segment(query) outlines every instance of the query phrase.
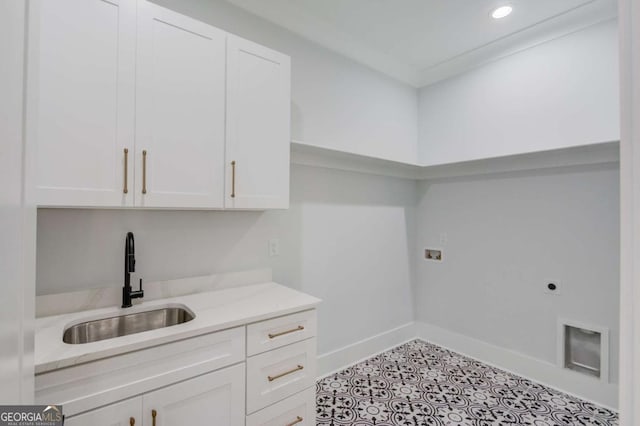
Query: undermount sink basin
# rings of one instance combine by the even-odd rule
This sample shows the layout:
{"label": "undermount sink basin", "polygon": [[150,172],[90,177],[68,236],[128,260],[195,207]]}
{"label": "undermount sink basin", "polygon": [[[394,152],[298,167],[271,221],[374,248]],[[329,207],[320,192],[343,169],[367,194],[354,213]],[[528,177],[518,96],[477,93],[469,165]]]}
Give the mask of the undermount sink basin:
{"label": "undermount sink basin", "polygon": [[176,325],[188,322],[194,319],[195,315],[189,309],[184,306],[172,306],[146,311],[139,312],[112,317],[92,320],[73,325],[65,329],[63,336],[63,342],[70,344],[80,344],[94,342],[137,333]]}

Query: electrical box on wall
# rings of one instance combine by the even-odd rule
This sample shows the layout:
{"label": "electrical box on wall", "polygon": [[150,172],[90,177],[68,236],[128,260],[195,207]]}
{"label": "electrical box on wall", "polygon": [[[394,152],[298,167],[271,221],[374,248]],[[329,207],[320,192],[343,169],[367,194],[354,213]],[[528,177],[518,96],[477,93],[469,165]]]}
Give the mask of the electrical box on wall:
{"label": "electrical box on wall", "polygon": [[561,367],[575,371],[579,373],[594,377],[606,382],[608,382],[608,375],[609,355],[608,346],[609,344],[608,329],[567,320],[560,320],[558,326],[558,362]]}
{"label": "electrical box on wall", "polygon": [[443,251],[440,249],[432,249],[426,248],[424,256],[426,261],[427,260],[439,262],[443,261]]}

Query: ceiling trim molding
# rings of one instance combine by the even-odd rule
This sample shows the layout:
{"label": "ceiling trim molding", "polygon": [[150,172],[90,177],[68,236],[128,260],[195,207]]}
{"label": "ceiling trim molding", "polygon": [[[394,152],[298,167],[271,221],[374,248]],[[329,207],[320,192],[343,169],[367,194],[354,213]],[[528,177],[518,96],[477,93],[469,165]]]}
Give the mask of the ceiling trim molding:
{"label": "ceiling trim molding", "polygon": [[293,2],[286,7],[266,1],[256,3],[248,0],[225,0],[230,3],[292,32],[312,42],[346,57],[415,88],[421,88],[556,39],[616,17],[616,10],[610,6],[613,0],[594,0],[532,25],[526,28],[444,61],[434,66],[423,69],[403,63],[396,58],[375,49],[324,21],[307,14]]}
{"label": "ceiling trim molding", "polygon": [[543,44],[569,35],[592,26],[615,19],[618,15],[610,7],[611,0],[595,0],[516,32],[475,49],[471,50],[431,67],[419,71],[418,87],[424,87],[454,76],[505,58]]}
{"label": "ceiling trim molding", "polygon": [[402,82],[406,83],[414,87],[418,87],[419,77],[419,70],[411,65],[403,64],[395,58],[377,50],[362,42],[346,32],[337,29],[324,21],[309,16],[293,3],[289,7],[285,7],[265,1],[251,4],[244,0],[225,0],[274,24],[284,28],[310,41]]}

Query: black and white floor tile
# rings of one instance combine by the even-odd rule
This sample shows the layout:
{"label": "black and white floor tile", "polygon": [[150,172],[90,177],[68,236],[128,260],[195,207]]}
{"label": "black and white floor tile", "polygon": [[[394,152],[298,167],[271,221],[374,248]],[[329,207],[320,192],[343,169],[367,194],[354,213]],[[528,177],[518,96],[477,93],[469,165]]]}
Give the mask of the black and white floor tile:
{"label": "black and white floor tile", "polygon": [[606,426],[618,424],[617,414],[611,411],[495,368],[424,341],[415,340],[364,361],[317,382],[317,425],[328,426],[350,425],[359,426],[375,426],[496,425],[587,425]]}

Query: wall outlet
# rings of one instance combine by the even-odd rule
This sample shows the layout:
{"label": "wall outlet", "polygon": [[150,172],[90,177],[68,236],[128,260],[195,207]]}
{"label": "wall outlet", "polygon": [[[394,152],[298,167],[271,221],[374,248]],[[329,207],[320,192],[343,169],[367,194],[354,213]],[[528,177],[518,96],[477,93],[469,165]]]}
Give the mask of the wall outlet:
{"label": "wall outlet", "polygon": [[544,282],[544,292],[547,294],[551,295],[555,295],[557,296],[562,294],[560,281],[558,280],[548,280]]}
{"label": "wall outlet", "polygon": [[269,256],[273,257],[279,255],[279,240],[277,239],[270,239],[268,243],[269,255]]}

